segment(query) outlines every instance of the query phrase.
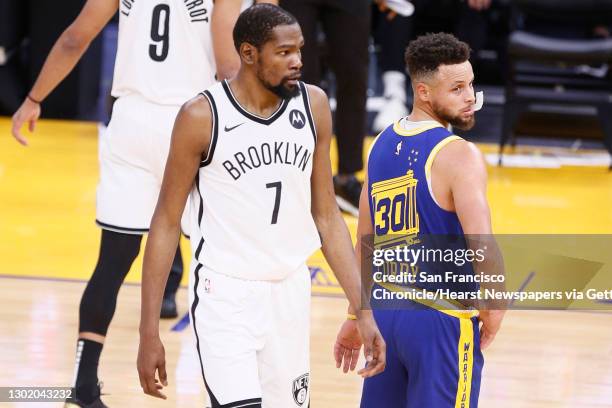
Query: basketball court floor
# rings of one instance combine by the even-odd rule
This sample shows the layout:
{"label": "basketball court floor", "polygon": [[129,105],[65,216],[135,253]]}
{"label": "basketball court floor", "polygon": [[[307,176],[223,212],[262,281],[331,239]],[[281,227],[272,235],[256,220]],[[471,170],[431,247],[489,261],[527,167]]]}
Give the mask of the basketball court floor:
{"label": "basketball court floor", "polygon": [[[99,229],[94,225],[97,170],[97,125],[83,122],[41,121],[27,149],[20,146],[10,136],[9,118],[0,119],[0,386],[69,386],[73,379],[78,303],[86,281],[94,268],[99,242]],[[480,406],[500,408],[612,407],[612,312],[510,311],[492,347],[486,351]],[[612,234],[612,173],[607,170],[603,151],[574,152],[567,150],[523,147],[515,149],[507,159],[508,167],[489,166],[489,196],[494,232],[501,234]],[[196,353],[192,347],[191,330],[183,316],[187,309],[187,293],[184,287],[178,293],[179,319],[161,322],[160,330],[166,349],[170,385],[167,390],[168,400],[160,401],[144,395],[140,389],[135,364],[138,342],[141,263],[140,256],[120,293],[117,309],[101,359],[100,379],[104,382],[103,398],[110,407],[179,407],[204,406],[205,396]],[[332,349],[337,329],[345,317],[346,304],[335,280],[321,254],[316,252],[309,261],[313,283],[311,400],[314,408],[357,408],[362,381],[355,373],[343,374],[334,367]],[[491,163],[495,162],[495,145],[479,145]],[[0,406],[30,407],[55,405],[29,403],[13,404],[0,402]],[[351,233],[355,232],[356,218],[346,217]],[[189,257],[188,242],[183,241],[184,255]]]}

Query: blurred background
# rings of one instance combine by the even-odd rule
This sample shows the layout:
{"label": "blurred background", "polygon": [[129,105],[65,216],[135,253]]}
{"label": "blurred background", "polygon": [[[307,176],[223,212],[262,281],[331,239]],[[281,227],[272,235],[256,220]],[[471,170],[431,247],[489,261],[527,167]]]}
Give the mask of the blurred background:
{"label": "blurred background", "polygon": [[[386,3],[382,0],[369,4],[368,27],[358,27],[369,31],[367,44],[351,41],[348,31],[329,34],[329,22],[323,18],[304,20],[292,0],[281,0],[280,4],[295,12],[305,29],[316,33],[315,44],[307,43],[308,61],[317,60],[305,66],[306,78],[323,86],[332,98],[332,108],[345,103],[342,92],[337,92],[347,73],[334,56],[342,53],[344,64],[363,65],[363,61],[352,61],[339,49],[348,47],[353,55],[359,55],[359,47],[367,47],[367,76],[363,76],[367,92],[365,134],[373,135],[394,120],[408,113],[411,102],[411,91],[404,67],[403,52],[410,40],[423,33],[443,31],[453,33],[471,46],[477,89],[485,91],[486,102],[484,110],[478,114],[477,127],[465,135],[469,140],[492,142],[515,142],[515,136],[531,144],[610,149],[611,126],[607,122],[607,110],[612,100],[609,64],[612,53],[611,27],[612,5],[607,0],[416,0],[412,2],[414,10],[410,16],[399,15],[391,9],[395,2]],[[38,0],[0,0],[0,115],[10,116],[14,113],[32,85],[53,43],[82,7],[84,0],[64,0],[60,8],[53,2]],[[117,19],[114,19],[93,43],[76,69],[43,103],[43,117],[107,122],[112,105],[110,93],[117,36]],[[359,86],[360,76],[352,76],[352,86]]]}

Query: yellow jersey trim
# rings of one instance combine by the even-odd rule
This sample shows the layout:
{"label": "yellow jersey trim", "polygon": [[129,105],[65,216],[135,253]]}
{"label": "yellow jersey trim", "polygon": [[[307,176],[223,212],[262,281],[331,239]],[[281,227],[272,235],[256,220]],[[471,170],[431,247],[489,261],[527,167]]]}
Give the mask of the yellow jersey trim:
{"label": "yellow jersey trim", "polygon": [[[450,300],[436,299],[423,299],[413,298],[411,300],[461,320],[466,320],[471,323],[471,318],[479,315],[478,310],[472,309],[467,309],[457,302],[454,302]],[[416,292],[417,289],[412,287],[405,287],[386,282],[377,284],[392,292]]]}
{"label": "yellow jersey trim", "polygon": [[420,127],[408,130],[403,128],[400,124],[401,119],[394,123],[393,128],[394,132],[401,136],[415,136],[426,131],[436,128],[445,128],[441,124],[437,123],[430,124]]}

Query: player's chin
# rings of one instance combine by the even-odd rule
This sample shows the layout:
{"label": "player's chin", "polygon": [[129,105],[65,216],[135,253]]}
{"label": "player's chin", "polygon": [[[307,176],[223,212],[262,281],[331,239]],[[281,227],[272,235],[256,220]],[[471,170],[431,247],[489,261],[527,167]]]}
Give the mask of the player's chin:
{"label": "player's chin", "polygon": [[475,125],[475,116],[472,112],[471,114],[463,114],[455,119],[451,124],[453,127],[463,131],[468,131],[472,129]]}
{"label": "player's chin", "polygon": [[297,79],[287,79],[283,81],[282,86],[287,96],[292,97],[298,96],[300,92],[299,83]]}

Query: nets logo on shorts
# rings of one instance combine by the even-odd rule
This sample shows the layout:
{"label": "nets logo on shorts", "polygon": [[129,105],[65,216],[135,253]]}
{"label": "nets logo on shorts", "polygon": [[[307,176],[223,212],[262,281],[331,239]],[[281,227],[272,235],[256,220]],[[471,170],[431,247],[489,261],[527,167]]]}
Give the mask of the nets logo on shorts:
{"label": "nets logo on shorts", "polygon": [[290,112],[289,117],[290,122],[293,127],[297,129],[302,129],[305,125],[305,118],[303,113],[298,110],[295,109]]}
{"label": "nets logo on shorts", "polygon": [[309,382],[309,373],[306,373],[293,381],[293,385],[292,390],[294,399],[298,406],[302,406],[306,402],[307,398]]}

